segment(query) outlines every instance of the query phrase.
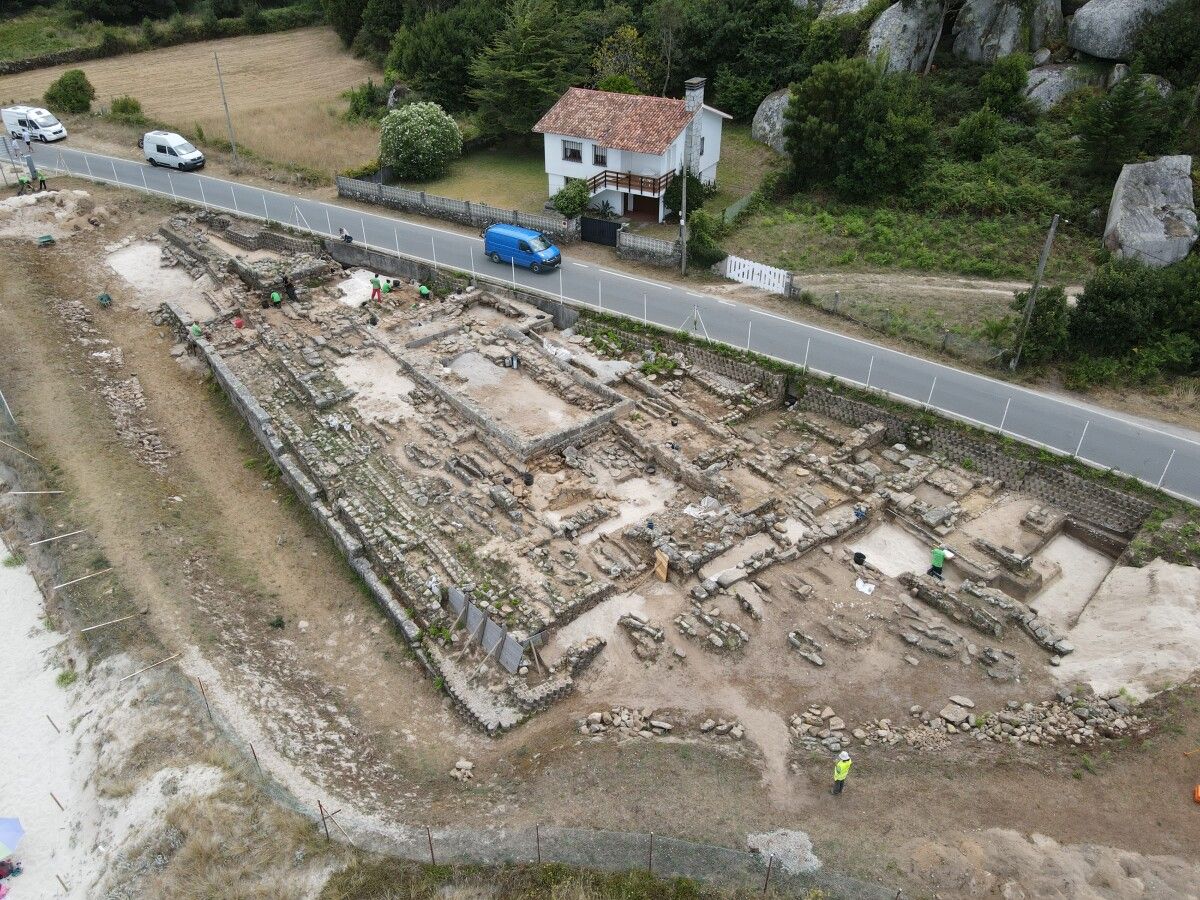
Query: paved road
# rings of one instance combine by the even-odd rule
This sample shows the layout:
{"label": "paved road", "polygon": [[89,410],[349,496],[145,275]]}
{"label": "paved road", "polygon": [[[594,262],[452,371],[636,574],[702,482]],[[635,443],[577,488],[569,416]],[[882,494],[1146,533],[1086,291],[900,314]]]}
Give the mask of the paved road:
{"label": "paved road", "polygon": [[197,174],[164,171],[141,162],[74,150],[64,146],[34,146],[34,157],[43,166],[257,218],[286,223],[327,236],[345,227],[357,241],[540,291],[578,305],[602,308],[673,329],[685,328],[714,339],[869,387],[965,421],[1108,468],[1114,468],[1194,502],[1200,502],[1200,443],[1175,428],[1097,409],[1071,398],[1037,392],[799,322],[722,298],[642,278],[614,269],[572,261],[568,252],[560,272],[538,274],[494,264],[483,258],[480,239],[381,214],[373,214]]}

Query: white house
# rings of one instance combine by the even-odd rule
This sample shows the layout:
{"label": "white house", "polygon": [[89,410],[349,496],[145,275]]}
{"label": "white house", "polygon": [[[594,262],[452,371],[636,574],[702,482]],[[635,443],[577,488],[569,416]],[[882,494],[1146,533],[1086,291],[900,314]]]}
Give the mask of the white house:
{"label": "white house", "polygon": [[685,99],[623,94],[571,87],[532,129],[544,136],[545,164],[551,197],[571,179],[587,181],[594,207],[608,202],[617,214],[638,214],[662,221],[666,212],[662,196],[669,182],[682,171],[684,148],[690,146],[688,170],[707,183],[715,183],[721,144],[722,123],[732,117],[704,104],[705,78],[692,78],[685,83]]}

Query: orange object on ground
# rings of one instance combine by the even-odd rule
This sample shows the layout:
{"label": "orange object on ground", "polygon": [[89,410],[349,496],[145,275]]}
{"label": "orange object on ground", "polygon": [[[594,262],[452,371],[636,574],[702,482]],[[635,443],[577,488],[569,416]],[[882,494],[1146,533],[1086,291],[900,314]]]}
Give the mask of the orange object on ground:
{"label": "orange object on ground", "polygon": [[1200,804],[1200,784],[1198,784],[1194,787],[1193,798],[1196,803]]}

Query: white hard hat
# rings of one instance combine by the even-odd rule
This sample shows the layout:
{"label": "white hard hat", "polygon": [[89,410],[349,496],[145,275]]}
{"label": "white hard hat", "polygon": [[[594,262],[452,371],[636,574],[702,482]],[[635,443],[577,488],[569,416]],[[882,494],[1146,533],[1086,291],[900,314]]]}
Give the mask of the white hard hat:
{"label": "white hard hat", "polygon": [[846,751],[841,751],[838,757],[839,760],[846,761],[850,760],[850,754]]}

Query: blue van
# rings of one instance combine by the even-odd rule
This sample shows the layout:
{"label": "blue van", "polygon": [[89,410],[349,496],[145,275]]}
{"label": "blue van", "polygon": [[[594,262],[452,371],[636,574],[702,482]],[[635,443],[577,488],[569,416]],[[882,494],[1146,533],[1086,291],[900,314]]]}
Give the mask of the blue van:
{"label": "blue van", "polygon": [[506,224],[495,224],[488,227],[482,234],[484,241],[484,253],[495,263],[512,263],[526,267],[535,273],[559,266],[561,262],[561,253],[546,237],[536,231]]}

